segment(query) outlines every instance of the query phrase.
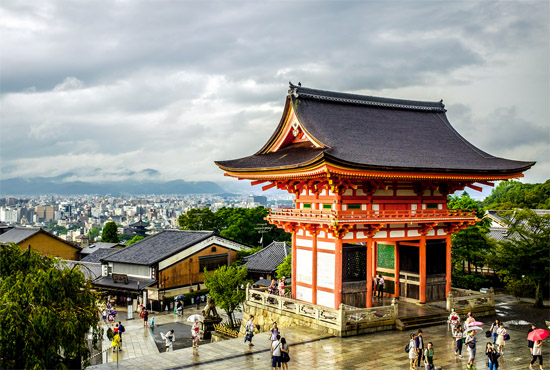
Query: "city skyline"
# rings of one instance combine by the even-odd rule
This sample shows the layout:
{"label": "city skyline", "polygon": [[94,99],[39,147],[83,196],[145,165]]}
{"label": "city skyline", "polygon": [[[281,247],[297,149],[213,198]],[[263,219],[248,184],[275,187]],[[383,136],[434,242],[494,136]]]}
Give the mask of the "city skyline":
{"label": "city skyline", "polygon": [[445,102],[449,120],[461,135],[484,151],[509,159],[538,161],[522,181],[545,182],[550,172],[549,79],[550,18],[548,1],[528,2],[469,2],[465,3],[403,2],[384,4],[372,2],[315,2],[273,3],[234,2],[230,3],[166,2],[162,8],[152,3],[113,2],[108,4],[50,2],[28,5],[15,2],[2,3],[0,11],[5,22],[0,26],[2,55],[0,175],[1,179],[65,176],[64,181],[183,180],[190,181],[223,181],[222,173],[213,162],[253,154],[266,142],[280,120],[289,80],[307,87],[388,97]]}

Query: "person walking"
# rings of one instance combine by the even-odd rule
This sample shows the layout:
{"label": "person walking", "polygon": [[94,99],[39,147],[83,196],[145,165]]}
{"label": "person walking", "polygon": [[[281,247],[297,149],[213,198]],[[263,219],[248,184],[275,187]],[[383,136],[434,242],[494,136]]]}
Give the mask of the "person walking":
{"label": "person walking", "polygon": [[490,328],[490,330],[492,334],[492,344],[495,344],[498,335],[497,332],[498,329],[500,324],[500,320],[498,319],[496,319],[492,324]]}
{"label": "person walking", "polygon": [[276,339],[272,344],[271,348],[272,364],[272,369],[282,368],[281,367],[281,355],[282,353],[281,348],[281,344],[282,346],[280,339],[281,339],[280,335],[277,335]]}
{"label": "person walking", "polygon": [[148,312],[146,308],[143,308],[140,314],[140,316],[143,320],[144,321],[143,326],[146,327],[147,327],[148,321]]}
{"label": "person walking", "polygon": [[277,340],[277,336],[280,335],[280,331],[278,327],[276,322],[273,322],[273,324],[270,330],[271,334],[270,338],[271,342]]}
{"label": "person walking", "polygon": [[451,312],[448,319],[448,322],[451,328],[451,333],[454,334],[456,327],[459,323],[459,316],[456,312],[454,308],[452,308]]}
{"label": "person walking", "polygon": [[373,278],[373,296],[375,296],[377,295],[377,291],[379,282],[378,277],[375,275]]}
{"label": "person walking", "polygon": [[198,348],[200,339],[200,325],[199,320],[195,320],[195,322],[191,329],[193,340],[193,348]]}
{"label": "person walking", "polygon": [[495,343],[498,347],[498,351],[502,357],[503,354],[503,350],[505,345],[505,341],[504,337],[507,332],[505,328],[504,329],[504,325],[501,321],[497,330],[497,339]]}
{"label": "person walking", "polygon": [[113,340],[111,344],[111,348],[113,348],[113,353],[117,351],[122,351],[120,337],[118,333],[115,333]]}
{"label": "person walking", "polygon": [[249,320],[246,325],[246,334],[244,342],[247,343],[245,342],[249,341],[249,347],[254,346],[253,342],[252,344],[252,339],[254,335],[254,328],[255,328],[253,320],[254,320],[254,316],[252,315],[251,315]]}
{"label": "person walking", "polygon": [[409,349],[409,356],[408,354],[409,360],[410,370],[415,370],[416,366],[417,352],[415,339],[416,335],[412,332],[410,336]]}
{"label": "person walking", "polygon": [[464,329],[466,332],[470,323],[475,322],[475,318],[472,316],[471,312],[468,312],[467,317],[464,324]]}
{"label": "person walking", "polygon": [[453,333],[453,338],[455,339],[456,343],[455,352],[455,356],[457,356],[457,354],[459,358],[462,358],[462,351],[464,335],[462,327],[458,325]]}
{"label": "person walking", "polygon": [[543,342],[542,339],[534,342],[533,346],[532,355],[532,361],[531,359],[529,370],[533,370],[532,364],[533,365],[536,361],[538,358],[539,362],[539,366],[540,370],[543,370],[542,346]]}
{"label": "person walking", "polygon": [[378,291],[378,297],[381,298],[383,297],[384,291],[384,283],[385,283],[384,279],[381,274],[379,274]]}
{"label": "person walking", "polygon": [[281,351],[282,353],[281,358],[282,366],[282,370],[288,370],[288,362],[290,361],[289,350],[289,346],[287,343],[285,337],[281,338]]}
{"label": "person walking", "polygon": [[285,278],[283,275],[282,279],[279,280],[278,291],[279,289],[279,294],[280,296],[284,296],[285,294]]}
{"label": "person walking", "polygon": [[175,334],[173,329],[172,329],[166,334],[165,338],[165,342],[166,352],[172,352],[173,350],[173,344],[175,340]]}
{"label": "person walking", "polygon": [[495,348],[491,342],[487,342],[486,346],[486,350],[485,352],[488,358],[488,366],[489,370],[497,370],[498,368],[498,359],[500,355],[495,349]]}
{"label": "person walking", "polygon": [[417,334],[415,338],[415,345],[417,349],[417,366],[420,366],[424,360],[424,351],[425,347],[423,339],[423,334],[421,329],[418,329]]}
{"label": "person walking", "polygon": [[125,331],[125,327],[122,325],[121,321],[119,321],[118,326],[118,332],[120,337],[121,343],[122,341],[122,335]]}
{"label": "person walking", "polygon": [[[531,356],[533,353],[533,349],[534,341],[532,341],[528,339],[528,346]],[[531,327],[528,331],[528,336],[529,334],[529,333],[536,329],[536,325],[533,323],[532,322]]]}
{"label": "person walking", "polygon": [[430,342],[427,344],[427,348],[424,351],[424,360],[425,370],[434,370],[433,358],[434,354],[433,344],[434,343]]}
{"label": "person walking", "polygon": [[477,340],[476,335],[476,330],[471,330],[473,331],[468,332],[466,336],[465,343],[466,344],[468,349],[469,357],[467,365],[467,368],[471,370],[475,369],[474,362],[475,362],[476,350],[476,344]]}

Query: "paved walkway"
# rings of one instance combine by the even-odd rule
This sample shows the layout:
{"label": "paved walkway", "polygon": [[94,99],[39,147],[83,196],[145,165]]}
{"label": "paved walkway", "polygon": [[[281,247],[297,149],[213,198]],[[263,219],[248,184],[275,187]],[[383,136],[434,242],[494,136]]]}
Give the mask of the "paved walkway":
{"label": "paved walkway", "polygon": [[[329,337],[316,331],[300,327],[282,329],[282,334],[288,341],[291,347],[291,361],[288,368],[298,369],[408,369],[408,356],[404,351],[410,332],[391,331],[344,338]],[[123,344],[122,358],[119,358],[118,369],[184,369],[189,368],[212,369],[270,369],[269,333],[261,333],[254,336],[255,347],[249,348],[240,338],[214,343],[202,343],[198,350],[187,348],[159,354],[148,329],[143,329],[141,320],[128,321]],[[466,348],[463,359],[454,356],[454,343],[446,324],[422,329],[426,343],[430,341],[434,343],[436,368],[449,369],[466,369]],[[511,325],[508,329],[511,339],[506,345],[499,369],[504,370],[529,369],[530,357],[526,340],[526,331],[524,327]],[[513,311],[528,320],[535,320],[528,306],[522,306],[510,300],[501,303],[497,310],[504,312],[502,317],[514,318],[509,311],[503,311],[515,304]],[[487,369],[484,350],[487,339],[480,332],[476,363],[476,369]],[[109,363],[90,367],[90,369],[117,369],[116,356],[110,355]],[[174,315],[160,315],[155,318],[155,324],[174,322]],[[543,348],[544,362],[550,367],[550,346],[547,342]],[[537,310],[542,316],[535,321],[539,322],[550,315],[550,310]],[[489,324],[495,317],[479,318]],[[484,326],[485,331],[489,325]]]}

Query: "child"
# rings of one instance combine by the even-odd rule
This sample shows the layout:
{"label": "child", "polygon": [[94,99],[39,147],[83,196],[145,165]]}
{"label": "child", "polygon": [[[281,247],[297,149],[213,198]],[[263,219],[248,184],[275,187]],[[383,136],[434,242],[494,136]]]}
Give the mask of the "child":
{"label": "child", "polygon": [[429,342],[424,352],[424,361],[425,369],[428,370],[434,370],[433,357],[434,352],[433,347],[433,343]]}
{"label": "child", "polygon": [[463,357],[461,353],[462,353],[463,342],[464,334],[461,326],[459,325],[458,325],[453,333],[453,338],[455,338],[456,344],[455,352],[455,356],[457,355],[461,358]]}
{"label": "child", "polygon": [[488,358],[488,364],[489,370],[497,370],[498,368],[498,359],[500,355],[496,350],[491,342],[488,342],[486,346],[486,352],[485,352]]}

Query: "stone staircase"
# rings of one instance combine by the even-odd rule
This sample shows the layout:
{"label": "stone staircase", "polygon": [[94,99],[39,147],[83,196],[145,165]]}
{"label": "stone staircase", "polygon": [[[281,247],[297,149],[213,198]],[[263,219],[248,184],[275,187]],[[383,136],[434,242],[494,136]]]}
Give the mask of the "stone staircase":
{"label": "stone staircase", "polygon": [[448,317],[446,313],[435,313],[430,315],[418,316],[401,317],[395,320],[397,330],[403,331],[425,327],[443,324],[447,322]]}

